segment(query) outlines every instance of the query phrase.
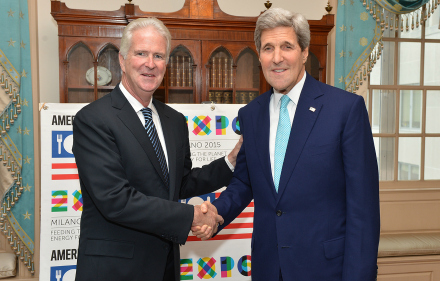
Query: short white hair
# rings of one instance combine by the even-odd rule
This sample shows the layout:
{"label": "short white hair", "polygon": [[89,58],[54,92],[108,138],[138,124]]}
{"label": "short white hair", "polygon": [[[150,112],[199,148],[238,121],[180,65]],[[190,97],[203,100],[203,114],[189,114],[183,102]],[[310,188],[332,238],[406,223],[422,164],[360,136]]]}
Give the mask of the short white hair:
{"label": "short white hair", "polygon": [[122,35],[120,48],[119,52],[122,56],[125,59],[131,46],[133,33],[137,30],[145,28],[152,26],[165,38],[167,46],[166,49],[166,63],[168,63],[170,53],[171,49],[171,35],[167,27],[163,23],[163,22],[153,17],[146,18],[139,18],[129,23],[125,28]]}

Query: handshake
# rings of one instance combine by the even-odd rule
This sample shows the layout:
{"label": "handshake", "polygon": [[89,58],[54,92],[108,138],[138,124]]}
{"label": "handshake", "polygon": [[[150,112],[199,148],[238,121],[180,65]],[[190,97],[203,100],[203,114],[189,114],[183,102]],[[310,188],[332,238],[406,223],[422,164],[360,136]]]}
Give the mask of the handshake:
{"label": "handshake", "polygon": [[194,215],[193,222],[191,228],[192,233],[200,239],[203,240],[207,240],[211,238],[217,231],[219,225],[223,224],[224,220],[223,220],[222,216],[218,215],[217,208],[208,201],[204,201],[201,205],[194,206]]}

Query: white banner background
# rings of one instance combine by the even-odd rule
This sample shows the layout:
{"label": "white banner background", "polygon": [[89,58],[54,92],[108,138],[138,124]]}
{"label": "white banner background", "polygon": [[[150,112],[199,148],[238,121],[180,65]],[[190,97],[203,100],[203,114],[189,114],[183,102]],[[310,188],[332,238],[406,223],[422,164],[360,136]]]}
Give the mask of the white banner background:
{"label": "white banner background", "polygon": [[[72,132],[72,124],[75,113],[87,104],[44,104],[41,114],[41,227],[40,260],[40,280],[59,281],[73,281],[75,274],[82,200],[75,161],[71,149],[73,141]],[[204,279],[240,281],[251,280],[250,275],[251,266],[250,255],[250,240],[252,232],[253,212],[253,203],[251,203],[240,216],[211,241],[201,241],[190,234],[187,244],[181,247],[181,280],[200,280]],[[198,167],[218,158],[226,156],[235,145],[239,138],[236,125],[237,111],[244,105],[230,104],[226,105],[196,104],[168,104],[172,107],[181,112],[187,117],[192,158],[194,167]],[[188,204],[199,204],[205,200],[212,201],[220,195],[220,191],[199,197],[190,198],[181,202]],[[223,115],[223,125],[216,121]]]}

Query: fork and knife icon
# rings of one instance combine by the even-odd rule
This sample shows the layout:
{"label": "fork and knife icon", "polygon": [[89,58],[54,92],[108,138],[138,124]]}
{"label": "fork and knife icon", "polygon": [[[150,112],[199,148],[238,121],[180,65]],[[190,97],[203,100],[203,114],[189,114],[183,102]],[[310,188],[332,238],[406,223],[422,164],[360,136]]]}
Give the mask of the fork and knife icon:
{"label": "fork and knife icon", "polygon": [[74,281],[76,273],[76,269],[70,269],[63,274],[62,270],[56,270],[55,273],[56,281]]}
{"label": "fork and knife icon", "polygon": [[63,137],[62,134],[57,134],[58,151],[58,154],[61,154],[61,146],[63,141]]}

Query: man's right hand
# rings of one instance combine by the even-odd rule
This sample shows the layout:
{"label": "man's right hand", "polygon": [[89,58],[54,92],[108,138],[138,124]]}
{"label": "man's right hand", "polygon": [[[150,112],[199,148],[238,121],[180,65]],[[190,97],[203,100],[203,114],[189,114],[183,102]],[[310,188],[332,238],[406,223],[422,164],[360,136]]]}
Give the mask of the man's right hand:
{"label": "man's right hand", "polygon": [[202,205],[194,206],[194,216],[193,223],[191,229],[194,235],[195,235],[202,240],[207,240],[211,238],[213,234],[217,233],[218,225],[223,223],[224,221],[222,217],[218,215],[216,207],[206,200]]}

